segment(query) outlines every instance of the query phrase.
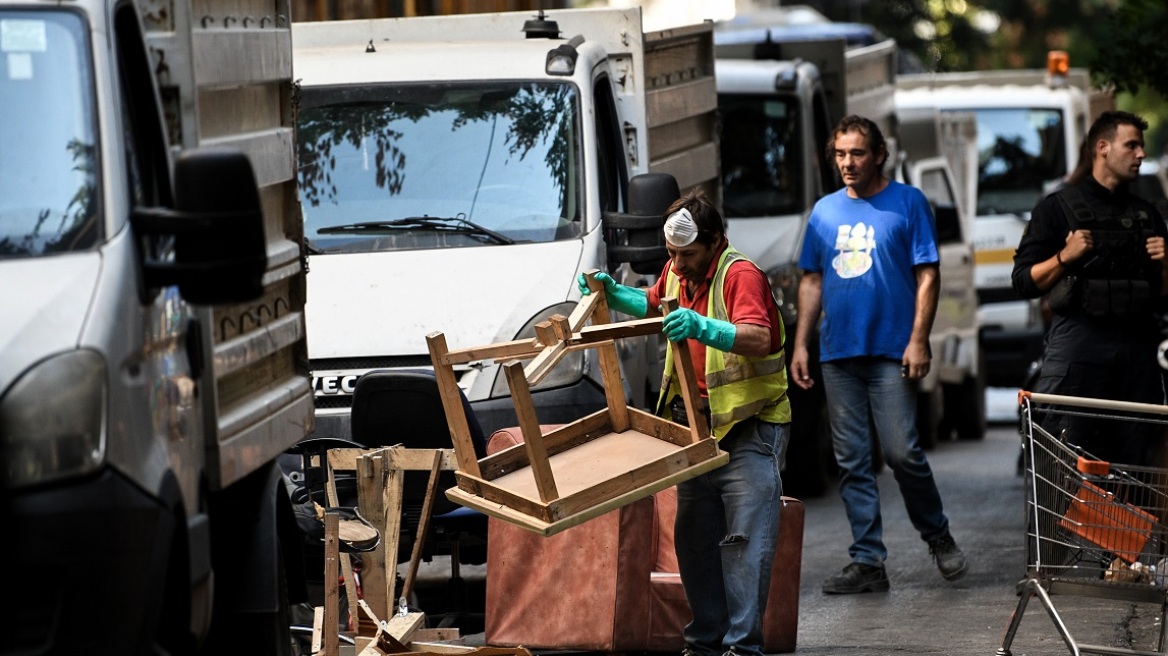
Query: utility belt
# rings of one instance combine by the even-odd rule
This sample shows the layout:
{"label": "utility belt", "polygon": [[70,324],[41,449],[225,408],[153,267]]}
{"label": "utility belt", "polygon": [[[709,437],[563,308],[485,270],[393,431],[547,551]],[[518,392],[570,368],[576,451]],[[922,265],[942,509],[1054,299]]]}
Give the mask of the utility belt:
{"label": "utility belt", "polygon": [[[687,427],[690,425],[686,406],[684,400],[681,396],[674,396],[668,404],[672,419],[674,422]],[[700,399],[701,412],[705,418],[707,427],[710,426],[710,411],[707,403]]]}

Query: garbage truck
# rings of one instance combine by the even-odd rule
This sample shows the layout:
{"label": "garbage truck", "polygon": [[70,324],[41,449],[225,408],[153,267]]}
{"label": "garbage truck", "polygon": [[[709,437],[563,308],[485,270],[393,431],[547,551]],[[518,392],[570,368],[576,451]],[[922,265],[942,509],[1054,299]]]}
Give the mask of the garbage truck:
{"label": "garbage truck", "polygon": [[[709,23],[644,32],[640,8],[564,10],[294,23],[293,62],[299,85],[297,168],[309,267],[307,317],[318,435],[348,437],[352,393],[360,377],[373,370],[429,369],[426,334],[440,330],[453,339],[450,349],[535,337],[535,326],[555,314],[569,315],[580,299],[576,278],[592,268],[609,272],[623,285],[648,286],[666,262],[660,216],[679,192],[698,188],[719,199],[712,28]],[[568,355],[533,391],[533,402],[542,423],[567,423],[606,405],[598,364],[587,350]],[[501,363],[486,358],[455,368],[459,383],[486,434],[517,421]],[[658,336],[622,340],[620,351],[625,394],[640,408],[656,402],[665,345]]]}
{"label": "garbage truck", "polygon": [[6,564],[0,583],[8,599],[2,653],[105,653],[109,654],[286,653],[291,649],[287,606],[304,588],[293,514],[275,458],[311,432],[313,417],[304,320],[305,280],[294,171],[290,27],[286,3],[161,0],[78,0],[65,4],[2,0],[0,4],[0,321],[0,471]]}
{"label": "garbage truck", "polygon": [[911,74],[897,77],[896,103],[898,110],[932,108],[945,112],[973,113],[977,121],[978,162],[974,238],[978,313],[990,386],[1021,386],[1030,363],[1039,356],[1045,326],[1039,301],[1018,298],[1011,285],[1013,257],[1032,208],[1076,167],[1085,135],[1093,117],[1111,104],[1110,94],[1093,89],[1087,69],[1071,68],[1066,52],[1054,51],[1048,55],[1048,68]]}

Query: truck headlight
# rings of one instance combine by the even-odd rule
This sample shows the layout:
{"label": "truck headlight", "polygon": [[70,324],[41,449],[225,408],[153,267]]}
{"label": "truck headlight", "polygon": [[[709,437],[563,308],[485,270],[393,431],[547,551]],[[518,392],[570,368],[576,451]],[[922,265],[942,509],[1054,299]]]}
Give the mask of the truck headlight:
{"label": "truck headlight", "polygon": [[[532,387],[532,391],[565,386],[575,383],[585,374],[585,350],[565,353],[553,369],[544,378],[540,383]],[[572,302],[565,302],[549,308],[533,317],[515,336],[515,340],[535,338],[535,325],[557,314],[568,317],[577,305]],[[511,396],[510,390],[505,371],[500,367],[496,375],[490,397],[495,398]]]}
{"label": "truck headlight", "polygon": [[0,456],[6,475],[5,485],[12,487],[43,483],[94,471],[103,463],[105,455],[105,420],[107,400],[106,365],[102,357],[93,351],[79,350],[52,357],[40,363],[23,374],[0,400]]}

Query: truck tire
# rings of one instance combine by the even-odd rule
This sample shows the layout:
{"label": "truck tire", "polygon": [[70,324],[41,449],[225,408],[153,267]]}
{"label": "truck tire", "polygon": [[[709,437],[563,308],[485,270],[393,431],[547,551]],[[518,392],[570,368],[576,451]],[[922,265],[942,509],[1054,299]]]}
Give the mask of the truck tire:
{"label": "truck tire", "polygon": [[284,556],[281,549],[276,549],[278,598],[275,610],[269,613],[234,613],[216,619],[215,624],[202,652],[207,655],[233,653],[260,656],[293,656],[295,645],[291,630],[291,618]]}
{"label": "truck tire", "polygon": [[288,505],[283,479],[276,463],[272,462],[253,472],[230,487],[209,498],[208,506],[212,522],[212,548],[211,561],[214,573],[214,607],[210,630],[200,652],[206,654],[247,654],[251,656],[291,656],[293,652],[288,568],[289,558],[299,558],[299,554],[287,553],[281,534],[281,521],[295,521],[291,517],[281,520],[281,507]]}
{"label": "truck tire", "polygon": [[935,447],[939,439],[948,437],[947,433],[941,430],[943,404],[941,388],[937,387],[929,392],[918,392],[917,397],[917,420],[918,442],[922,449],[931,450]]}
{"label": "truck tire", "polygon": [[787,452],[786,466],[782,474],[783,491],[785,495],[803,499],[821,497],[826,493],[830,482],[838,475],[838,468],[835,461],[826,407],[821,394],[799,391],[803,394],[793,394],[793,414],[802,418],[793,420]]}
{"label": "truck tire", "polygon": [[978,373],[974,375],[967,375],[960,384],[948,384],[944,386],[944,399],[943,434],[956,433],[958,440],[979,440],[984,438],[987,428],[985,400],[986,390],[986,368],[983,358],[978,364]]}

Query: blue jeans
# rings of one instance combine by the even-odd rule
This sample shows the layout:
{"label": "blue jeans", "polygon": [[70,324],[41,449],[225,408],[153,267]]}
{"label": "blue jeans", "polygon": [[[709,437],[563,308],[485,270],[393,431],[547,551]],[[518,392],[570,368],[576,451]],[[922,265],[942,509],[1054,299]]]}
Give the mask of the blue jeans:
{"label": "blue jeans", "polygon": [[681,581],[695,619],[683,629],[686,643],[698,656],[718,656],[731,649],[740,656],[760,656],[763,648],[762,617],[766,606],[773,558],[777,542],[782,491],[780,465],[789,434],[789,424],[774,424],[751,419],[737,424],[718,444],[731,457],[726,465],[679,484],[674,539]]}
{"label": "blue jeans", "polygon": [[852,561],[881,567],[888,554],[883,541],[879,493],[873,459],[873,445],[869,422],[870,412],[886,463],[899,486],[910,521],[924,540],[929,541],[949,533],[948,522],[931,468],[919,443],[916,422],[917,382],[901,377],[901,361],[884,358],[862,357],[822,362],[822,374],[835,456],[841,470],[839,488],[854,538],[849,551]]}

